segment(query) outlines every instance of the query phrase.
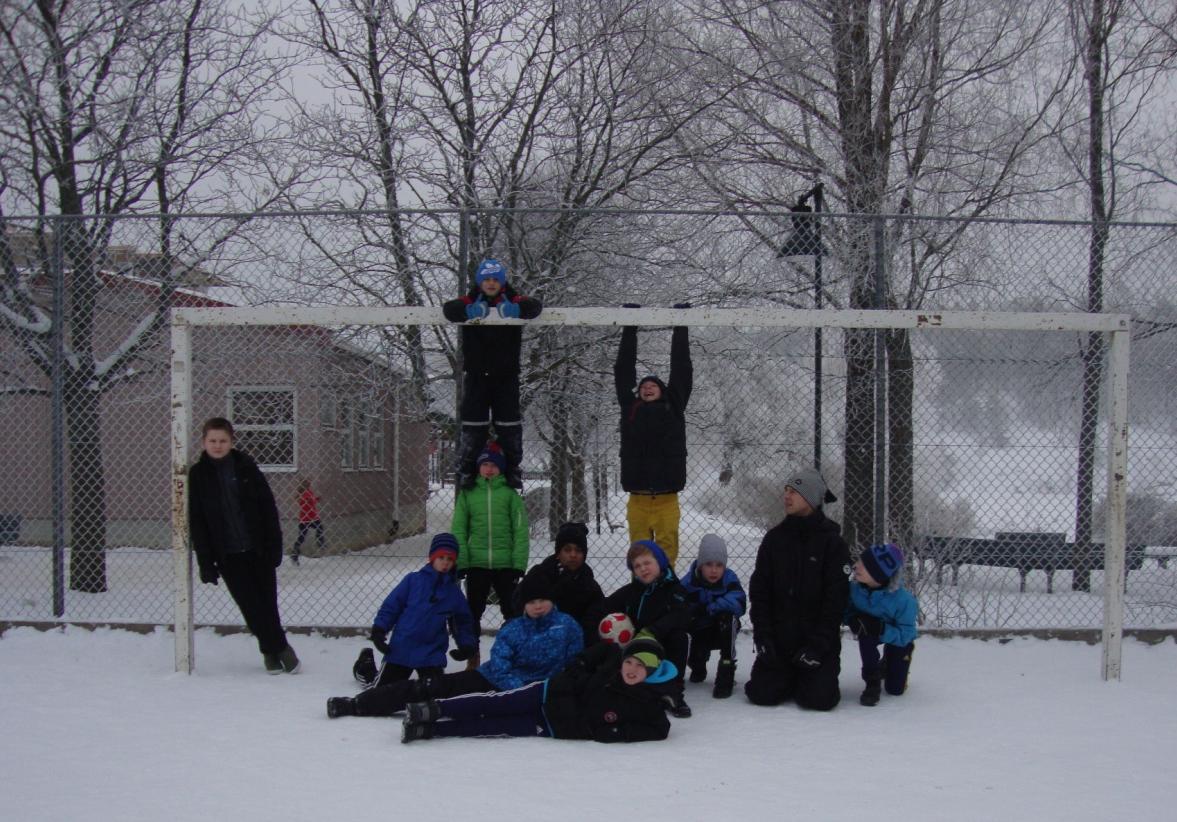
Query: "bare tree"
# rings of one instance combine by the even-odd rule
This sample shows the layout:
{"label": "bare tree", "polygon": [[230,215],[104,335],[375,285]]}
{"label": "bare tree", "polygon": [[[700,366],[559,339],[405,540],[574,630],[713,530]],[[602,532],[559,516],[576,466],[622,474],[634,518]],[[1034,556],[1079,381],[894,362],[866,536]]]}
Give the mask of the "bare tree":
{"label": "bare tree", "polygon": [[[0,262],[3,266],[2,322],[38,371],[50,375],[54,326],[38,292],[60,271],[62,277],[53,287],[67,289],[64,401],[69,462],[71,541],[70,586],[90,592],[105,590],[106,499],[99,403],[104,391],[139,374],[131,364],[154,343],[178,288],[188,282],[196,263],[174,217],[175,210],[213,201],[263,204],[282,182],[261,163],[260,136],[251,126],[282,68],[282,59],[266,55],[259,46],[267,21],[246,19],[220,0],[6,3],[0,26],[4,46],[0,60],[0,146],[5,168],[0,197]],[[139,212],[157,214],[154,249],[142,249],[154,262],[148,274],[156,285],[154,309],[134,323],[131,331],[108,347],[99,342],[100,304],[109,280],[111,239],[122,226],[115,218]],[[14,224],[4,213],[32,214],[30,253],[17,253],[12,246]],[[254,190],[237,184],[231,172],[247,167],[261,175],[266,184]]]}
{"label": "bare tree", "polygon": [[[1172,32],[1177,24],[1177,11],[1170,6],[1163,10],[1128,0],[1073,0],[1068,5],[1075,56],[1081,61],[1085,104],[1085,164],[1074,152],[1075,168],[1087,191],[1091,231],[1089,239],[1085,311],[1096,313],[1104,311],[1104,269],[1114,218],[1121,200],[1140,198],[1143,188],[1165,177],[1162,169],[1141,161],[1141,131],[1148,128],[1145,113],[1156,100],[1155,91],[1162,77],[1177,65],[1177,50],[1173,49]],[[1083,343],[1081,416],[1077,460],[1073,589],[1090,591],[1090,570],[1095,560],[1092,543],[1095,452],[1105,349],[1102,335],[1091,332]]]}
{"label": "bare tree", "polygon": [[[852,308],[915,308],[933,289],[967,222],[958,223],[954,233],[885,222],[885,215],[927,211],[973,219],[990,212],[1037,185],[1022,165],[1050,134],[1049,116],[1061,81],[1055,78],[1033,105],[994,92],[1042,48],[1051,20],[1048,7],[1010,2],[979,5],[948,0],[838,0],[834,2],[774,4],[737,0],[700,0],[703,34],[696,35],[699,52],[718,56],[731,88],[728,106],[736,151],[725,156],[739,162],[735,174],[708,169],[702,175],[723,202],[784,206],[814,181],[824,181],[833,210],[877,218],[826,222],[834,264],[826,301]],[[846,538],[864,544],[884,527],[875,517],[876,336],[871,332],[847,331],[842,342],[847,371],[845,408],[844,491]],[[884,339],[888,377],[887,418],[891,449],[888,478],[892,531],[902,540],[912,532],[912,360],[908,335],[894,332]],[[899,247],[904,249],[902,268],[892,265]],[[802,278],[805,273],[786,267],[785,277]],[[716,50],[713,38],[721,37],[727,48]],[[780,242],[765,231],[762,242]]]}

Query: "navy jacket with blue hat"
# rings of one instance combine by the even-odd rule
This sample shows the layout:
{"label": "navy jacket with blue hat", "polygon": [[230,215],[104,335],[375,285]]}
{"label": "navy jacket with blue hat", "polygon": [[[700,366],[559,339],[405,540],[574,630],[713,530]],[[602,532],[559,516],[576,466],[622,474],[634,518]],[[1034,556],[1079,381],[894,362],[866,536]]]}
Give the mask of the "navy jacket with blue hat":
{"label": "navy jacket with blue hat", "polygon": [[[392,590],[381,605],[372,626],[383,631],[393,631],[383,661],[408,668],[444,668],[450,632],[458,647],[477,647],[478,641],[468,603],[460,588],[454,570],[440,574],[429,563],[422,568],[407,575]],[[449,534],[445,549],[457,554],[457,544]],[[440,536],[433,539],[436,547]]]}

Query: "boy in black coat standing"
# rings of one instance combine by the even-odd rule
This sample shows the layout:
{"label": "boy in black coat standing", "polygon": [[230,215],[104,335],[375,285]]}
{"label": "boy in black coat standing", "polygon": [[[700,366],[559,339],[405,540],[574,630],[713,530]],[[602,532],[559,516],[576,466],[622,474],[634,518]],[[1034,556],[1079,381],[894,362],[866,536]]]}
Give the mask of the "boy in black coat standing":
{"label": "boy in black coat standing", "polygon": [[188,515],[191,543],[197,558],[201,583],[216,585],[222,578],[252,634],[256,637],[267,673],[297,673],[301,665],[287,641],[278,610],[276,569],[282,559],[282,536],[276,504],[268,483],[253,459],[233,447],[234,433],[231,422],[220,417],[207,420],[202,427],[202,455],[188,472]]}
{"label": "boy in black coat standing", "polygon": [[[687,327],[679,326],[672,330],[670,375],[668,383],[653,374],[636,380],[637,328],[629,325],[623,329],[614,369],[615,387],[620,410],[620,437],[621,485],[628,494],[627,517],[630,543],[653,539],[663,548],[673,569],[677,559],[680,510],[678,496],[686,481],[686,445],[685,412],[693,386],[693,373]],[[688,308],[689,304],[680,302],[675,308]]]}
{"label": "boy in black coat standing", "polygon": [[443,303],[443,314],[450,322],[462,322],[461,339],[464,370],[460,411],[462,427],[458,450],[458,482],[461,488],[471,488],[477,475],[475,459],[489,438],[489,427],[493,417],[496,438],[506,457],[505,477],[508,485],[518,490],[522,488],[523,431],[520,404],[520,370],[521,328],[517,326],[484,326],[477,323],[494,312],[499,318],[531,319],[541,315],[541,301],[518,295],[507,282],[506,267],[497,260],[487,258],[480,263],[475,273],[475,287],[465,296]]}
{"label": "boy in black coat standing", "polygon": [[[603,591],[595,579],[593,570],[586,564],[588,527],[582,522],[566,522],[558,529],[555,540],[555,552],[527,572],[524,580],[536,577],[544,578],[551,587],[553,601],[561,612],[569,615],[580,623],[585,633],[586,646],[597,640],[597,621],[591,620],[592,610],[604,597]],[[518,590],[515,604],[516,610],[521,612],[523,603],[519,601]]]}
{"label": "boy in black coat standing", "polygon": [[767,532],[759,548],[749,587],[750,613],[757,656],[744,692],[752,703],[771,706],[793,698],[800,706],[816,710],[832,710],[840,700],[838,678],[840,671],[840,625],[849,597],[850,556],[837,524],[826,518],[822,510],[823,503],[835,501],[818,470],[803,467],[788,478],[784,492],[785,519]]}

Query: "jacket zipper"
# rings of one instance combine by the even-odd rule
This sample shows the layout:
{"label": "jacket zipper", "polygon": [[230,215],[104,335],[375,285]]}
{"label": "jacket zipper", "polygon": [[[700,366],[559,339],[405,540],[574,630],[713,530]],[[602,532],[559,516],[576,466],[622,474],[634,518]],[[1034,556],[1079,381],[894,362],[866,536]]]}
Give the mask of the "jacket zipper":
{"label": "jacket zipper", "polygon": [[491,482],[488,478],[486,481],[487,493],[488,535],[488,542],[487,546],[488,552],[488,569],[493,569],[493,511],[491,489]]}

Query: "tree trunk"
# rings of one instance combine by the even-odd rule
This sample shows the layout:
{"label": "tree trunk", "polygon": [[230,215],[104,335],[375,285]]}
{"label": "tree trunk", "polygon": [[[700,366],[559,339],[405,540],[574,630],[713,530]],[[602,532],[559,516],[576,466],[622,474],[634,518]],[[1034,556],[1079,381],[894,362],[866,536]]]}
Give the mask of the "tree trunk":
{"label": "tree trunk", "polygon": [[101,434],[99,393],[86,385],[90,381],[84,376],[72,374],[66,380],[65,396],[67,444],[69,459],[70,517],[70,589],[78,591],[95,593],[107,590],[105,558],[105,538],[106,524],[105,483],[102,461],[103,446]]}
{"label": "tree trunk", "polygon": [[[1109,233],[1103,162],[1104,110],[1103,60],[1108,33],[1108,19],[1103,0],[1092,0],[1090,18],[1086,34],[1085,77],[1088,91],[1089,113],[1088,167],[1092,226],[1089,247],[1088,288],[1086,311],[1096,313],[1103,311],[1103,267]],[[1082,400],[1077,461],[1076,494],[1072,590],[1090,591],[1090,574],[1093,552],[1091,542],[1095,452],[1104,343],[1100,334],[1087,334],[1083,355]]]}

